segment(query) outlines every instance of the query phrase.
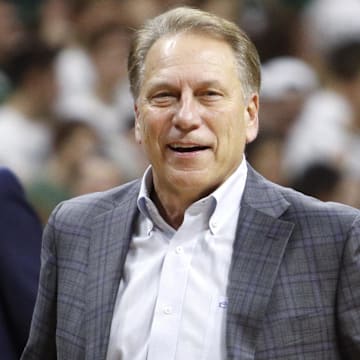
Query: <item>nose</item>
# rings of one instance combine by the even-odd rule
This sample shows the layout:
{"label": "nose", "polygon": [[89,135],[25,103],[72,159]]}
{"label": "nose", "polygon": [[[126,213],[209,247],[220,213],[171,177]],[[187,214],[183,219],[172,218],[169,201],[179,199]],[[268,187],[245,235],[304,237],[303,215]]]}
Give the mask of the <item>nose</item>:
{"label": "nose", "polygon": [[201,123],[201,117],[199,111],[199,105],[196,100],[192,94],[183,94],[180,99],[178,106],[175,113],[173,117],[173,123],[175,127],[181,130],[186,130],[188,131],[197,128]]}

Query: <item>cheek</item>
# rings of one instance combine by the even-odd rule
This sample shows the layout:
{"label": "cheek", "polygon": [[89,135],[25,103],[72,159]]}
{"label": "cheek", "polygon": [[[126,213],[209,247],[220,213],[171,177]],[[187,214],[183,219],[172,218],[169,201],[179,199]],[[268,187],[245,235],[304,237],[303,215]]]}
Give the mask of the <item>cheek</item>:
{"label": "cheek", "polygon": [[217,136],[219,147],[219,153],[224,162],[228,162],[242,157],[244,151],[246,140],[246,130],[243,122],[240,117],[239,119],[225,119],[228,120],[218,131]]}
{"label": "cheek", "polygon": [[245,122],[241,115],[243,114],[234,111],[231,115],[225,112],[218,115],[216,121],[214,125],[214,130],[218,135],[218,137],[222,138],[227,141],[229,145],[241,142],[244,137],[245,139]]}
{"label": "cheek", "polygon": [[165,136],[170,130],[172,126],[171,116],[171,112],[167,110],[148,110],[144,117],[144,131],[149,137],[153,136],[155,138],[149,140],[155,140],[160,137]]}
{"label": "cheek", "polygon": [[155,153],[159,151],[162,136],[161,133],[161,127],[159,122],[154,118],[145,118],[140,127],[141,142],[147,153]]}

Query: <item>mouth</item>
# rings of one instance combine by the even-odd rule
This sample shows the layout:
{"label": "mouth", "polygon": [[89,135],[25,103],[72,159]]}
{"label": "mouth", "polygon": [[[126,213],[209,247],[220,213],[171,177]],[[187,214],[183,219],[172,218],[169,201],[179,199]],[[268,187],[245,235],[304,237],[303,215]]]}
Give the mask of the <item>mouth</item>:
{"label": "mouth", "polygon": [[199,145],[195,145],[177,144],[171,144],[167,146],[172,150],[172,151],[180,153],[189,153],[201,151],[206,150],[210,148],[209,146]]}

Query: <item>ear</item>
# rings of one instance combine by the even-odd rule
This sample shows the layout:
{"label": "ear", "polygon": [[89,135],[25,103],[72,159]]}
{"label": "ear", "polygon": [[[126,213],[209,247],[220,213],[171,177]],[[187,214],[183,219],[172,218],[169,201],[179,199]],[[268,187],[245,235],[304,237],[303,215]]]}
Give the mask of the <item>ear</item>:
{"label": "ear", "polygon": [[259,121],[258,117],[259,111],[259,94],[255,93],[251,95],[250,99],[249,99],[245,109],[245,116],[246,138],[246,143],[250,143],[251,142],[257,137],[259,126]]}
{"label": "ear", "polygon": [[142,142],[141,128],[140,123],[140,117],[139,110],[137,104],[134,105],[135,121],[135,138],[137,143],[141,144]]}

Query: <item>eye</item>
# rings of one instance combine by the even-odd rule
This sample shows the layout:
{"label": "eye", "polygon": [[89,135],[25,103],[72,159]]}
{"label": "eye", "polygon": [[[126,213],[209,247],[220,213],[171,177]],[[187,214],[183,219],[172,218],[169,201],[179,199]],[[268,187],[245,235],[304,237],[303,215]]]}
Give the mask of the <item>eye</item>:
{"label": "eye", "polygon": [[162,91],[164,92],[160,92],[153,95],[154,98],[160,98],[169,97],[173,96],[171,92],[167,91]]}
{"label": "eye", "polygon": [[201,91],[199,94],[199,96],[203,99],[207,101],[215,101],[220,99],[224,96],[223,95],[220,91],[216,90],[209,89],[207,90]]}
{"label": "eye", "polygon": [[167,106],[174,102],[176,99],[176,94],[173,93],[168,91],[162,91],[156,93],[150,97],[150,102],[155,105],[160,106]]}

